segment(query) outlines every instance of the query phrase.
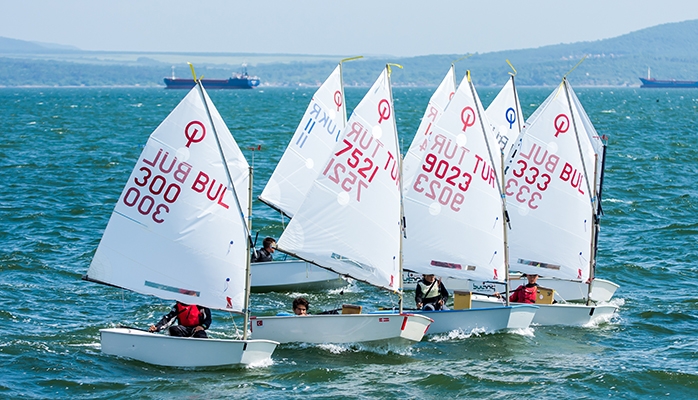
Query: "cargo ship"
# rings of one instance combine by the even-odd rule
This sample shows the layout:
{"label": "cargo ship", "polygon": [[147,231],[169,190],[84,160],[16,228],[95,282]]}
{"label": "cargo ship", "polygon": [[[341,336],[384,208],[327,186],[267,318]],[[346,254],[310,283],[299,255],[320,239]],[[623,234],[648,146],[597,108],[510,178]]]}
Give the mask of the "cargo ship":
{"label": "cargo ship", "polygon": [[642,83],[641,88],[698,88],[698,81],[692,81],[670,80],[659,80],[650,77],[650,70],[648,67],[648,74],[647,78],[639,78]]}
{"label": "cargo ship", "polygon": [[[241,73],[235,73],[231,78],[225,79],[201,79],[203,86],[207,89],[252,89],[260,85],[260,79],[255,76],[248,76],[246,64],[243,64]],[[172,77],[163,79],[167,89],[190,89],[194,87],[195,83],[193,79],[180,78],[176,78],[174,72],[174,67],[172,67]]]}

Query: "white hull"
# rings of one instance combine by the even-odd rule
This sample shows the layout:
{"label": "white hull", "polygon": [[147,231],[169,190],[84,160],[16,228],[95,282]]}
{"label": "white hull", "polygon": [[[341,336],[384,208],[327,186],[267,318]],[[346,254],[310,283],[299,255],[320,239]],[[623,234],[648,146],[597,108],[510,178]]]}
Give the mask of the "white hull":
{"label": "white hull", "polygon": [[409,311],[431,318],[433,321],[428,330],[428,334],[439,334],[459,330],[467,333],[476,330],[483,330],[490,333],[509,329],[523,329],[529,327],[537,311],[538,307],[531,305],[517,305],[510,307],[500,307],[456,310],[434,311]]}
{"label": "white hull", "polygon": [[405,314],[379,313],[375,314],[332,314],[324,315],[251,317],[252,336],[257,339],[266,339],[276,341],[280,343],[299,342],[310,343],[355,343],[391,340],[420,341],[431,323],[431,319],[421,315]]}
{"label": "white hull", "polygon": [[[570,302],[587,302],[588,284],[581,282],[542,277],[538,277],[537,283],[543,287],[555,289],[558,297]],[[505,288],[504,283],[485,282],[447,278],[443,278],[442,282],[449,291],[468,291],[483,294],[492,294],[495,292],[504,292]],[[606,302],[610,301],[619,285],[607,280],[597,278],[593,280],[591,289],[592,293],[592,300],[598,302]],[[407,289],[414,289],[417,282],[421,279],[422,275],[411,272],[403,272],[403,286]],[[526,279],[519,274],[511,274],[511,289],[513,290],[521,284],[527,283]]]}
{"label": "white hull", "polygon": [[[536,304],[539,308],[536,312],[532,322],[533,325],[546,326],[558,325],[565,326],[590,326],[609,321],[617,311],[618,307],[610,304],[596,305],[571,304],[569,303],[564,304],[559,303],[555,304]],[[472,298],[472,308],[478,308],[493,307],[494,304],[503,304],[498,301],[486,298]]]}
{"label": "white hull", "polygon": [[261,363],[269,360],[278,343],[266,340],[235,340],[187,338],[175,337],[126,328],[100,329],[102,353],[129,358],[156,365],[175,367],[204,367],[230,365],[245,365]]}
{"label": "white hull", "polygon": [[335,273],[306,262],[301,260],[290,260],[286,261],[279,261],[251,263],[251,290],[258,293],[263,292],[277,291],[281,292],[288,291],[315,291],[331,289],[342,287],[349,283],[346,279]]}

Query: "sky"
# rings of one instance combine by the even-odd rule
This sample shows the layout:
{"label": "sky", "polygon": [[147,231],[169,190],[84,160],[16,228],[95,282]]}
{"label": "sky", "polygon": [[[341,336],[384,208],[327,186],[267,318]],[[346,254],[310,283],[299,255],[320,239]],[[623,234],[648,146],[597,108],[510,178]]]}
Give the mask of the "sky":
{"label": "sky", "polygon": [[23,40],[70,45],[86,50],[158,52],[203,52],[272,53],[326,55],[389,55],[401,57],[436,54],[460,54],[540,47],[546,45],[605,39],[664,23],[698,19],[698,0],[667,0],[651,3],[634,0],[392,0],[187,0],[0,0],[0,36]]}

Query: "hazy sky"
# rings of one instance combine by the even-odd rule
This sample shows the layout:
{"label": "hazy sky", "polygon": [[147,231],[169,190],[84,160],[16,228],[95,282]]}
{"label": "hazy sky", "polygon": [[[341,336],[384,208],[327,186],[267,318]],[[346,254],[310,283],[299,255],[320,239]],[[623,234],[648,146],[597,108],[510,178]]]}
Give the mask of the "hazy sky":
{"label": "hazy sky", "polygon": [[633,0],[477,0],[252,0],[248,1],[200,0],[54,0],[0,0],[0,36],[18,39],[72,45],[85,50],[194,52],[240,52],[342,55],[383,55],[406,56],[493,51],[537,47],[544,45],[603,39],[664,23],[698,19],[698,0],[666,0],[653,2]]}

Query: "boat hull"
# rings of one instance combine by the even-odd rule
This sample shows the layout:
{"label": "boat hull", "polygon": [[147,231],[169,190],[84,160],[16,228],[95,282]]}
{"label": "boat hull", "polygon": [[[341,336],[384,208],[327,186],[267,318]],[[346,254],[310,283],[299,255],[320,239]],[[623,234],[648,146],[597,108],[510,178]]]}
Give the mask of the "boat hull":
{"label": "boat hull", "polygon": [[456,310],[432,311],[410,311],[416,314],[425,316],[433,320],[429,328],[429,334],[439,334],[459,330],[467,333],[476,330],[483,330],[489,333],[511,329],[523,329],[529,327],[538,309],[538,306],[528,305],[515,305],[517,306]]}
{"label": "boat hull", "polygon": [[[600,323],[607,322],[614,316],[617,311],[618,307],[610,304],[594,305],[575,304],[565,303],[566,304],[559,303],[555,304],[536,304],[539,308],[536,312],[531,325],[546,326],[592,326]],[[500,301],[480,297],[472,299],[472,308],[478,308],[491,307]]]}
{"label": "boat hull", "polygon": [[358,343],[395,340],[400,341],[416,342],[420,341],[426,332],[432,320],[422,315],[406,314],[380,313],[382,314],[339,314],[296,316],[263,316],[251,317],[252,336],[257,339],[264,339],[276,341],[280,343],[300,342],[309,343]]}
{"label": "boat hull", "polygon": [[[256,87],[260,84],[260,80],[255,78],[229,78],[227,79],[202,79],[201,82],[206,89],[251,89]],[[163,78],[167,89],[190,89],[194,87],[195,83],[193,79],[175,78]]]}
{"label": "boat hull", "polygon": [[[589,289],[586,283],[579,281],[573,281],[543,277],[539,277],[537,283],[543,287],[555,289],[559,297],[569,302],[586,302]],[[468,291],[483,294],[492,294],[497,291],[501,293],[505,291],[505,285],[500,283],[444,278],[442,280],[446,288],[450,291]],[[595,278],[592,282],[591,292],[593,301],[600,302],[606,302],[610,301],[619,285],[607,280]],[[403,287],[413,289],[422,275],[410,272],[403,272]],[[523,284],[527,283],[526,279],[519,274],[511,274],[511,283],[512,289],[516,288],[519,284]]]}
{"label": "boat hull", "polygon": [[644,78],[639,78],[642,83],[641,87],[644,88],[698,88],[698,81],[690,81],[668,80],[658,80],[651,78],[650,79]]}
{"label": "boat hull", "polygon": [[174,367],[205,367],[229,365],[246,365],[262,363],[269,360],[278,343],[267,340],[236,340],[188,338],[175,337],[127,328],[111,328],[100,330],[102,353],[128,358],[156,365]]}
{"label": "boat hull", "polygon": [[261,262],[251,264],[251,291],[259,293],[275,291],[279,292],[298,291],[318,291],[338,288],[348,285],[348,280],[337,274],[301,260],[284,261]]}

